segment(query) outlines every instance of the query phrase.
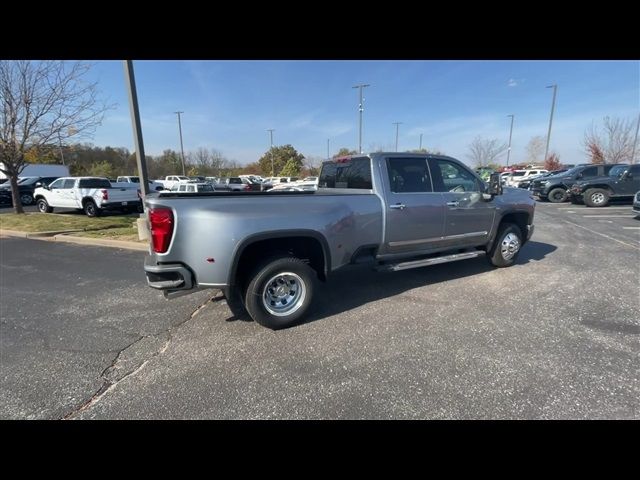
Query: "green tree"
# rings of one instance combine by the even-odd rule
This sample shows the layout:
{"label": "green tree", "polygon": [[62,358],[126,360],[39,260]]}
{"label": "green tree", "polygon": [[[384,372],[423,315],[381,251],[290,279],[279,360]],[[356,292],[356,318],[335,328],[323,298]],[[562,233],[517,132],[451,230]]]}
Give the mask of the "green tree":
{"label": "green tree", "polygon": [[[262,175],[267,176],[272,176],[277,174],[282,171],[290,160],[293,161],[296,166],[297,171],[299,172],[303,165],[304,155],[296,151],[296,150],[291,144],[282,146],[274,147],[265,153],[258,161],[260,169]],[[273,162],[273,175],[272,174],[272,160]]]}
{"label": "green tree", "polygon": [[279,176],[294,177],[298,177],[300,173],[301,166],[301,162],[296,162],[295,158],[290,158],[285,165],[281,171],[280,170]]}
{"label": "green tree", "polygon": [[101,161],[93,164],[88,171],[88,176],[95,176],[112,178],[117,176],[115,170],[113,166],[110,162],[106,161]]}
{"label": "green tree", "polygon": [[352,155],[356,155],[359,153],[355,150],[349,150],[348,148],[344,147],[339,149],[339,151],[331,158],[335,158]]}

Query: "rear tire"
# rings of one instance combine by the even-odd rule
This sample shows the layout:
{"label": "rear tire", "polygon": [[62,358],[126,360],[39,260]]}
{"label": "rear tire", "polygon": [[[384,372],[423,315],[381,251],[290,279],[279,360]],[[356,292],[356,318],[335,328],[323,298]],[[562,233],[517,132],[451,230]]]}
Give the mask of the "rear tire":
{"label": "rear tire", "polygon": [[97,206],[93,200],[89,200],[85,202],[84,206],[84,210],[85,214],[89,217],[97,217],[100,215],[101,211]]}
{"label": "rear tire", "polygon": [[28,206],[33,204],[34,203],[34,199],[32,195],[28,193],[22,193],[24,194],[20,194],[20,200],[22,204]]}
{"label": "rear tire", "polygon": [[584,195],[584,200],[585,204],[589,207],[603,207],[608,205],[610,198],[610,192],[607,190],[599,188],[593,188],[586,191]]}
{"label": "rear tire", "polygon": [[520,229],[517,225],[510,223],[505,223],[500,226],[493,245],[487,255],[490,263],[495,266],[500,268],[512,266],[516,259],[522,246],[522,233]]}
{"label": "rear tire", "polygon": [[245,293],[245,307],[253,319],[262,326],[275,330],[290,327],[298,323],[304,316],[311,306],[318,282],[316,272],[307,264],[300,259],[292,256],[283,256],[269,258],[255,269]]}
{"label": "rear tire", "polygon": [[52,213],[54,208],[49,206],[47,201],[43,198],[39,198],[37,202],[37,207],[39,212],[42,213]]}
{"label": "rear tire", "polygon": [[566,201],[567,199],[567,194],[566,189],[559,187],[553,189],[549,192],[548,197],[549,201],[553,203],[562,203]]}

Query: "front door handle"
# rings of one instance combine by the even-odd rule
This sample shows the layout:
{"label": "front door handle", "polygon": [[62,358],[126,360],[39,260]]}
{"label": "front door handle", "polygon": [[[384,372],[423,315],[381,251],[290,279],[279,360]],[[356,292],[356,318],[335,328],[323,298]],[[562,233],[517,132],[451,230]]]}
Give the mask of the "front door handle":
{"label": "front door handle", "polygon": [[447,202],[446,205],[450,207],[455,207],[459,206],[459,201],[450,201],[452,202]]}
{"label": "front door handle", "polygon": [[392,209],[396,209],[403,210],[406,206],[404,204],[398,203],[397,204],[391,205],[388,207]]}

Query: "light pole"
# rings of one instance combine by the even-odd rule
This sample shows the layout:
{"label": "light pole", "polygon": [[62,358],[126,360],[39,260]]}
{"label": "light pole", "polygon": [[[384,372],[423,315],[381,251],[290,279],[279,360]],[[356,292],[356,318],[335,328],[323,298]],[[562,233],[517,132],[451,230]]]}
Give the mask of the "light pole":
{"label": "light pole", "polygon": [[514,119],[514,115],[510,114],[506,116],[511,118],[511,123],[510,130],[508,147],[507,156],[506,166],[508,167],[509,165],[510,155],[511,149],[512,135]]}
{"label": "light pole", "polygon": [[359,145],[358,152],[362,154],[363,153],[362,148],[362,129],[363,107],[363,88],[371,86],[368,84],[359,84],[351,88],[359,88]]}
{"label": "light pole", "polygon": [[422,145],[423,135],[421,132],[420,137],[419,149],[421,152],[422,148]]}
{"label": "light pole", "polygon": [[[128,94],[131,117],[134,137],[134,141],[138,171],[140,178],[140,188],[143,199],[149,192],[149,183],[141,126],[133,66],[131,59],[123,61]],[[145,224],[143,221],[143,229]]]}
{"label": "light pole", "polygon": [[395,122],[392,124],[396,125],[396,134],[395,147],[395,151],[398,152],[398,139],[399,129],[399,125],[403,123],[404,122]]}
{"label": "light pole", "polygon": [[184,155],[183,142],[181,126],[181,114],[185,112],[182,111],[181,110],[173,113],[176,113],[178,117],[179,130],[180,140],[181,151],[182,165],[183,176],[186,176],[185,165],[185,159]]}
{"label": "light pole", "polygon": [[271,166],[271,177],[275,176],[274,175],[274,168],[273,149],[273,133],[276,129],[269,129],[267,130],[270,134],[270,146]]}
{"label": "light pole", "polygon": [[635,163],[635,154],[638,137],[638,135],[640,127],[640,115],[639,113],[636,129],[635,136],[632,149],[631,158],[631,164]]}
{"label": "light pole", "polygon": [[553,88],[553,96],[550,117],[548,132],[546,142],[545,155],[543,161],[546,161],[548,153],[552,123],[555,105],[557,89],[557,83],[546,87],[547,88]]}
{"label": "light pole", "polygon": [[327,139],[327,160],[330,160],[330,139]]}

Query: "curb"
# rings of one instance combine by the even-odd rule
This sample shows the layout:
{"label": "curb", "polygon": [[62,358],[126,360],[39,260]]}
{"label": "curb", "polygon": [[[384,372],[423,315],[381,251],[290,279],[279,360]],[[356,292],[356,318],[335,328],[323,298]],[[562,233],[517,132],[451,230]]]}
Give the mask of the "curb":
{"label": "curb", "polygon": [[[55,232],[28,232],[0,229],[0,236],[4,236],[30,239],[46,241],[56,241],[70,243],[108,247],[125,249],[139,251],[148,251],[149,247],[147,243],[140,243],[127,241],[123,241],[85,237],[72,236],[59,231]],[[84,230],[72,230],[63,232],[68,232],[70,233],[81,232]]]}

